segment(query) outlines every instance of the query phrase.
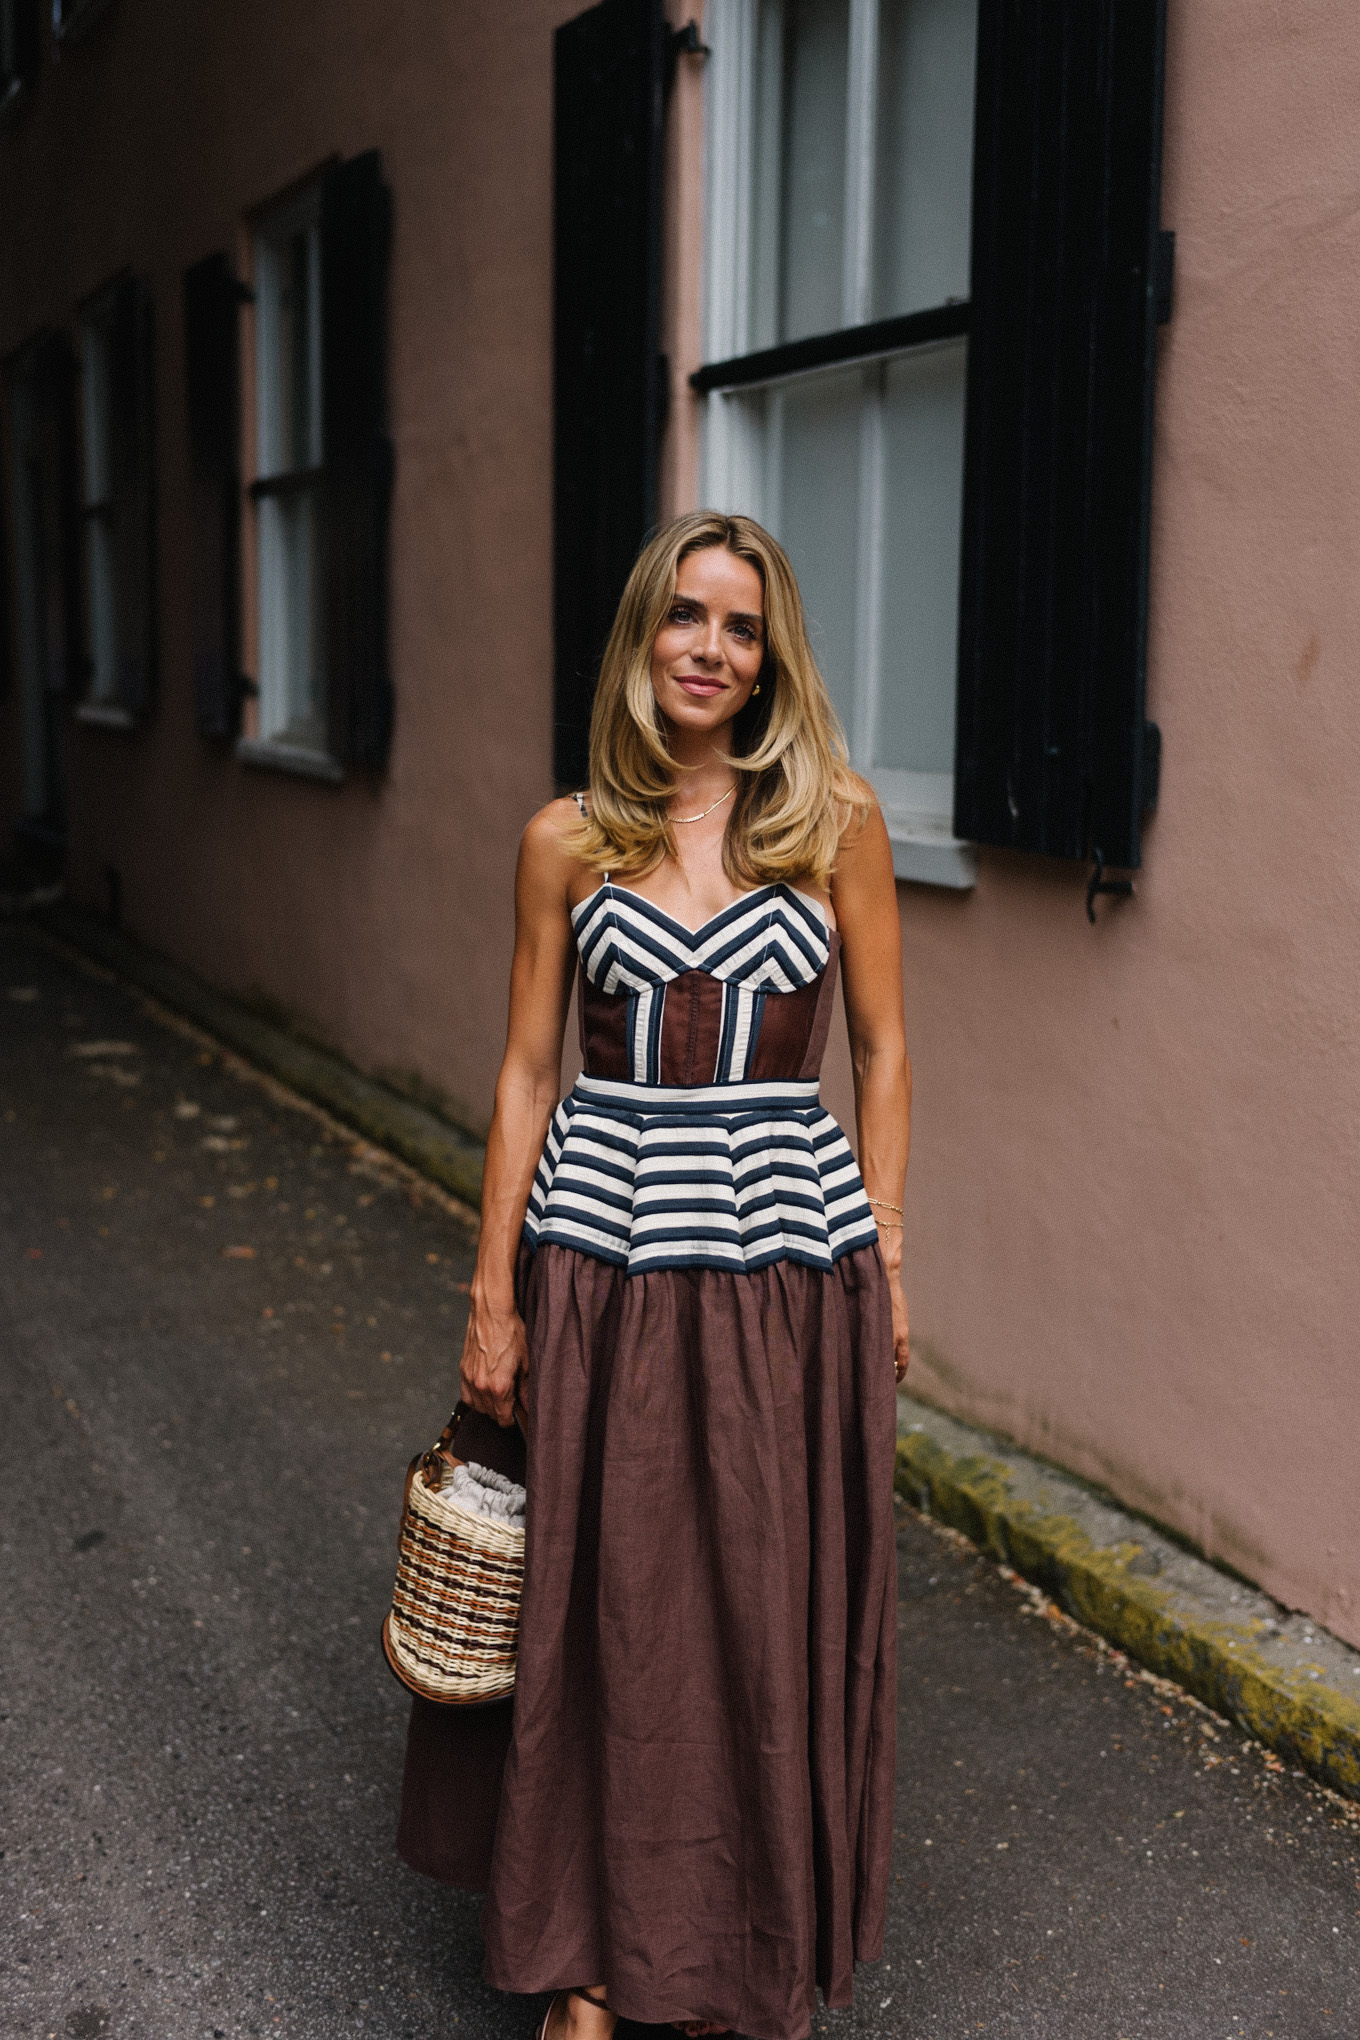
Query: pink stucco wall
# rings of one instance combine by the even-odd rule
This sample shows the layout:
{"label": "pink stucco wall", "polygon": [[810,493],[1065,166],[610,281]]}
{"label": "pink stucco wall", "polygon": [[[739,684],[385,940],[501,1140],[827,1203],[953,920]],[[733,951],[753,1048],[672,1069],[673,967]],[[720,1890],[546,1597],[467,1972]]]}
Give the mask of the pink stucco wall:
{"label": "pink stucco wall", "polygon": [[[376,8],[367,0],[279,9],[256,0],[191,16],[173,0],[122,6],[57,68],[47,64],[32,108],[0,144],[7,227],[0,239],[0,355],[46,320],[68,320],[81,297],[130,262],[156,290],[162,678],[158,713],[137,736],[69,727],[70,884],[76,896],[102,902],[106,864],[120,869],[127,925],[230,989],[263,991],[369,1067],[421,1073],[472,1124],[484,1123],[503,1034],[514,852],[522,821],[551,793],[551,69],[553,25],[576,11],[570,0],[502,0],[451,7]],[[325,162],[377,145],[396,196],[391,301],[391,427],[396,444],[391,653],[399,706],[390,770],[380,783],[330,787],[243,766],[194,734],[183,506],[186,486],[180,292],[184,264],[237,238],[243,216]],[[7,813],[18,811],[16,699],[3,713]]]}
{"label": "pink stucco wall", "polygon": [[1360,195],[1353,112],[1360,99],[1360,14],[1344,0],[1285,10],[1270,0],[1171,0],[1163,220],[1178,233],[1175,320],[1163,337],[1158,390],[1149,710],[1164,731],[1164,783],[1134,901],[1104,903],[1096,929],[1084,920],[1080,874],[1036,860],[987,853],[971,896],[901,888],[907,1010],[917,1087],[908,1244],[919,1391],[1104,1483],[1357,1644],[1360,1637],[1360,1385],[1360,1018],[1360,701],[1354,675],[1360,644],[1360,378],[1355,374]]}
{"label": "pink stucco wall", "polygon": [[[1105,903],[1090,929],[1075,870],[987,853],[973,894],[900,889],[917,1104],[907,1243],[918,1391],[1080,1469],[1360,1644],[1360,1502],[1353,1328],[1360,1320],[1357,1202],[1360,713],[1350,669],[1360,638],[1360,379],[1354,374],[1360,199],[1352,110],[1360,100],[1360,17],[1348,0],[1172,0],[1164,220],[1178,232],[1177,316],[1161,342],[1149,709],[1164,731],[1163,794],[1134,901]],[[98,900],[105,863],[119,866],[132,929],[230,988],[267,991],[366,1066],[418,1072],[474,1124],[485,1121],[502,1037],[518,829],[550,789],[550,29],[577,0],[471,0],[460,6],[185,9],[172,0],[140,0],[45,75],[39,102],[0,143],[0,353],[130,262],[153,279],[158,299],[163,685],[158,715],[136,738],[70,731],[72,886]],[[400,706],[390,772],[380,785],[331,788],[244,769],[194,735],[189,665],[179,293],[183,265],[236,235],[243,214],[325,160],[379,145],[396,193],[391,421],[397,446],[392,653]],[[698,356],[703,91],[683,64],[669,145],[667,332],[674,392],[663,507],[684,508],[696,487],[695,410],[683,377]],[[5,811],[17,812],[15,706],[1,711]],[[843,1031],[827,1068],[827,1101],[851,1118]]]}

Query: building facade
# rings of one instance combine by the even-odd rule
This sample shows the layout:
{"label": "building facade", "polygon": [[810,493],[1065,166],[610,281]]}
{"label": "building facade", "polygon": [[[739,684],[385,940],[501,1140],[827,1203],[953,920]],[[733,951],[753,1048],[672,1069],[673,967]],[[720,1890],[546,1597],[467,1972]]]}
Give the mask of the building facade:
{"label": "building facade", "polygon": [[[663,12],[658,0],[439,6],[186,9],[155,0],[0,0],[0,331],[4,534],[0,802],[18,854],[151,944],[483,1128],[503,1037],[516,839],[530,813],[579,770],[593,659],[630,554],[653,519],[699,503],[757,513],[789,544],[855,763],[875,781],[895,845],[917,1107],[906,1241],[918,1392],[1073,1468],[1360,1644],[1360,1482],[1354,1477],[1360,856],[1350,828],[1360,734],[1347,648],[1359,642],[1351,297],[1360,22],[1337,0],[1286,17],[1267,0],[716,0]],[[827,1068],[827,1102],[854,1124],[843,1027]]]}

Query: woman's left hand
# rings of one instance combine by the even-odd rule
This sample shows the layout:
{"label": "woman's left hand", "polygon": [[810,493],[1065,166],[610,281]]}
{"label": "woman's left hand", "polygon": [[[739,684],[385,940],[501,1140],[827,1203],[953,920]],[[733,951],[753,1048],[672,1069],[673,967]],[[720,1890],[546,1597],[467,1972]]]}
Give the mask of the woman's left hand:
{"label": "woman's left hand", "polygon": [[906,1374],[910,1356],[908,1311],[900,1275],[895,1273],[890,1278],[895,1369],[896,1378],[900,1385]]}

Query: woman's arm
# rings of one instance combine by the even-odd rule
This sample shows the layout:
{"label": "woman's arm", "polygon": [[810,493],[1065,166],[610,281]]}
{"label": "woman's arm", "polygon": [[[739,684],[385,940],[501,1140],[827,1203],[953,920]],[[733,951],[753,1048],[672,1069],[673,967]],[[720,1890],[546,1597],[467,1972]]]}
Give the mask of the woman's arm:
{"label": "woman's arm", "polygon": [[562,844],[562,826],[575,814],[572,802],[562,799],[539,811],[523,833],[516,877],[516,937],[511,976],[507,1045],[498,1078],[483,1177],[482,1222],[461,1366],[462,1394],[472,1406],[507,1426],[513,1421],[517,1388],[527,1370],[526,1334],[515,1304],[514,1272],[526,1207],[550,1120],[558,1100],[563,1035],[576,960],[567,895],[574,863]]}
{"label": "woman's arm", "polygon": [[901,965],[901,940],[890,844],[881,812],[875,801],[865,821],[854,820],[842,842],[830,889],[842,938],[844,996],[854,1076],[860,1169],[880,1230],[880,1247],[890,1282],[897,1375],[901,1380],[909,1357],[908,1315],[902,1284],[902,1211],[904,1188],[909,1146],[911,1076],[905,1041]]}

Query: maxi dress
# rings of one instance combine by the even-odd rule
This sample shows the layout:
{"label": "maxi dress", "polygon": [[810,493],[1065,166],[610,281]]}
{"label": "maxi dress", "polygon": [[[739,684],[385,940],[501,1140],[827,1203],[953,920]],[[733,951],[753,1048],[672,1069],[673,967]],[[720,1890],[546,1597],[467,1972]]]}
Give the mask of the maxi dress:
{"label": "maxi dress", "polygon": [[881,1955],[891,1845],[895,1738],[896,1593],[892,1498],[896,1398],[890,1299],[874,1221],[848,1142],[817,1096],[840,944],[815,899],[783,883],[748,893],[694,932],[632,891],[607,882],[575,910],[584,1072],[554,1116],[528,1206],[517,1277],[530,1354],[526,1567],[514,1709],[413,1708],[399,1845],[407,1860],[453,1882],[480,1885],[493,1832],[483,1923],[486,1980],[509,1992],[603,1983],[611,2009],[642,2024],[700,2017],[754,2040],[806,2040],[819,1988],[832,2007],[850,2003],[854,1962]]}

